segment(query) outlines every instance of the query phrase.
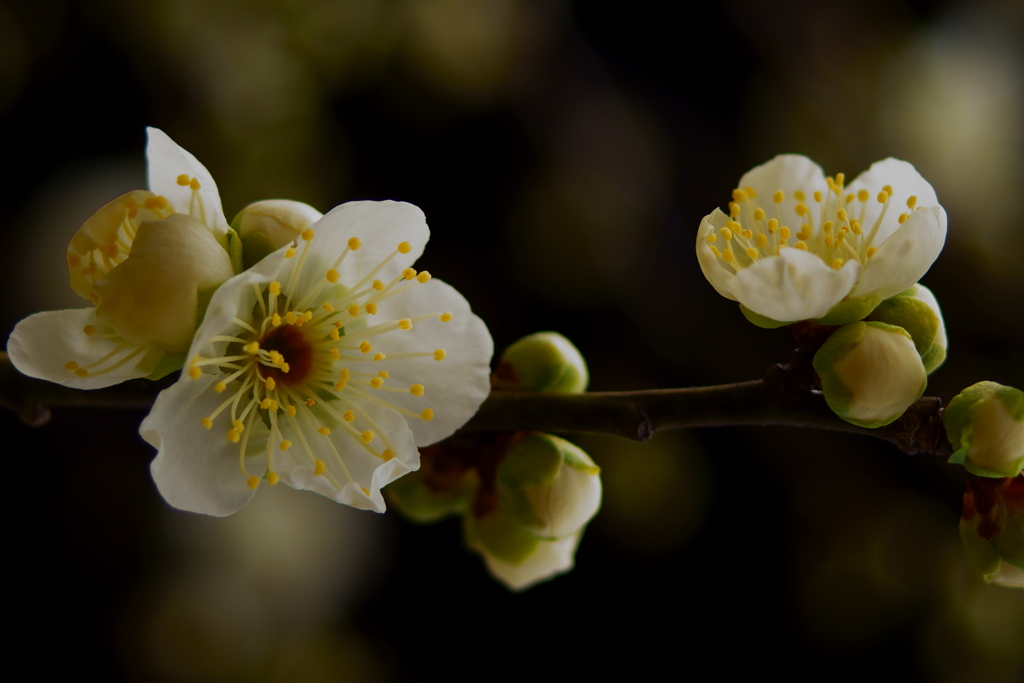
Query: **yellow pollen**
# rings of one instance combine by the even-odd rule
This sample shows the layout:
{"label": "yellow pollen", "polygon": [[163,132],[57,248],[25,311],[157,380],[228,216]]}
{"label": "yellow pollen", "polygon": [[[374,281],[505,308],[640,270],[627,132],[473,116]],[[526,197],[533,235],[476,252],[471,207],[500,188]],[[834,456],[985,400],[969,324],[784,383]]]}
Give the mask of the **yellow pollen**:
{"label": "yellow pollen", "polygon": [[398,251],[403,254],[409,253],[411,250],[411,246],[409,242],[406,241],[399,244],[397,248]]}
{"label": "yellow pollen", "polygon": [[710,248],[712,252],[715,256],[717,258],[721,258],[721,253],[717,247],[711,244]]}
{"label": "yellow pollen", "polygon": [[296,249],[293,247],[289,247],[285,254],[286,258],[292,258],[294,257],[296,253]]}
{"label": "yellow pollen", "polygon": [[202,369],[196,366],[191,366],[189,370],[189,376],[193,379],[198,379],[202,374]]}
{"label": "yellow pollen", "polygon": [[337,328],[330,331],[330,338],[335,341],[339,340],[340,338],[340,334]]}
{"label": "yellow pollen", "polygon": [[373,288],[377,291],[381,291],[385,288],[385,284],[380,280],[375,280],[372,284]]}
{"label": "yellow pollen", "polygon": [[749,229],[745,229],[741,231],[742,236],[747,239],[751,239],[753,237],[753,233]]}
{"label": "yellow pollen", "polygon": [[870,258],[877,252],[877,248],[873,247],[869,247],[866,251],[866,258]]}
{"label": "yellow pollen", "polygon": [[361,246],[361,241],[358,237],[353,237],[348,240],[348,247],[353,251],[357,251]]}
{"label": "yellow pollen", "polygon": [[431,274],[427,271],[421,271],[416,278],[419,283],[423,284],[427,282],[432,278]]}
{"label": "yellow pollen", "polygon": [[295,405],[289,405],[286,407],[286,411],[290,416],[294,417],[297,413],[297,409]]}
{"label": "yellow pollen", "polygon": [[403,270],[402,273],[403,277],[407,280],[411,280],[416,277],[417,271],[410,267]]}
{"label": "yellow pollen", "polygon": [[395,457],[393,452],[389,449],[385,449],[381,454],[383,460],[387,461]]}
{"label": "yellow pollen", "polygon": [[734,218],[738,217],[740,213],[740,207],[736,202],[731,202],[728,204],[730,216]]}
{"label": "yellow pollen", "polygon": [[421,413],[421,418],[426,421],[432,420],[434,416],[433,410],[429,408],[425,408]]}
{"label": "yellow pollen", "polygon": [[179,186],[188,186],[191,180],[189,176],[185,174],[182,174],[177,177],[176,181]]}
{"label": "yellow pollen", "polygon": [[906,204],[907,204],[908,208],[913,209],[915,208],[917,201],[917,197],[915,196],[910,196],[907,200]]}
{"label": "yellow pollen", "polygon": [[372,350],[372,346],[367,340],[363,340],[360,344],[358,348],[363,354],[368,353]]}
{"label": "yellow pollen", "polygon": [[290,370],[290,366],[287,362],[283,362],[280,366],[280,368],[283,372],[287,374]]}
{"label": "yellow pollen", "polygon": [[376,315],[378,311],[378,307],[376,303],[372,302],[368,302],[364,307],[367,313],[371,315]]}
{"label": "yellow pollen", "polygon": [[275,327],[279,327],[282,323],[282,321],[281,317],[278,313],[274,313],[273,317],[272,318],[272,323]]}
{"label": "yellow pollen", "polygon": [[387,371],[381,371],[379,372],[378,373],[378,377],[379,376],[383,378],[389,378],[389,372]]}
{"label": "yellow pollen", "polygon": [[266,387],[268,391],[274,391],[276,388],[276,382],[273,377],[269,377],[266,381]]}
{"label": "yellow pollen", "polygon": [[370,384],[372,388],[379,389],[383,384],[383,379],[379,377],[375,377],[370,380]]}
{"label": "yellow pollen", "polygon": [[434,361],[440,361],[446,359],[446,350],[442,348],[435,350],[434,355]]}
{"label": "yellow pollen", "polygon": [[774,218],[768,219],[768,229],[769,233],[775,233],[778,229],[778,221]]}
{"label": "yellow pollen", "polygon": [[386,358],[385,354],[384,354],[380,352],[376,353],[373,359],[374,361],[378,361],[383,360]]}
{"label": "yellow pollen", "polygon": [[83,328],[83,332],[87,335],[94,335],[97,331],[96,327],[92,325],[87,325]]}
{"label": "yellow pollen", "polygon": [[731,229],[727,227],[723,227],[721,230],[722,237],[727,241],[731,241],[733,235]]}
{"label": "yellow pollen", "polygon": [[877,201],[883,204],[887,202],[889,195],[884,191],[880,191],[877,196]]}
{"label": "yellow pollen", "polygon": [[273,296],[279,296],[281,292],[281,285],[277,280],[270,282],[268,289],[269,293]]}
{"label": "yellow pollen", "polygon": [[368,496],[370,495],[368,490],[364,487],[360,487],[360,488],[365,495]]}
{"label": "yellow pollen", "polygon": [[845,179],[845,174],[841,172],[836,174],[835,179],[835,184],[841,187],[844,185]]}
{"label": "yellow pollen", "polygon": [[243,349],[247,354],[251,355],[255,355],[259,350],[259,342],[254,340],[245,345]]}
{"label": "yellow pollen", "polygon": [[846,195],[845,199],[845,203],[849,204],[853,202],[856,196],[852,193]]}
{"label": "yellow pollen", "polygon": [[326,470],[326,466],[323,460],[316,459],[315,464],[314,474],[319,476],[323,474]]}
{"label": "yellow pollen", "polygon": [[885,193],[886,191],[887,195],[892,196],[893,194],[893,190],[891,186],[892,185],[887,185],[882,188]]}
{"label": "yellow pollen", "polygon": [[732,197],[735,202],[741,202],[746,199],[746,195],[742,189],[735,189],[732,193]]}
{"label": "yellow pollen", "polygon": [[782,226],[779,231],[780,235],[783,239],[789,239],[791,235],[791,230],[786,226]]}
{"label": "yellow pollen", "polygon": [[348,368],[343,368],[340,372],[340,378],[346,381],[350,379],[350,372]]}
{"label": "yellow pollen", "polygon": [[189,184],[190,189],[196,191],[200,189],[201,185],[196,178],[192,178]]}
{"label": "yellow pollen", "polygon": [[706,242],[709,244],[713,244],[717,241],[717,237],[718,236],[713,233],[709,234],[706,238]]}
{"label": "yellow pollen", "polygon": [[315,232],[312,228],[307,228],[300,235],[303,240],[308,241],[312,241],[315,236]]}
{"label": "yellow pollen", "polygon": [[226,383],[222,381],[215,383],[214,388],[215,393],[222,393],[226,388]]}
{"label": "yellow pollen", "polygon": [[760,221],[765,218],[765,213],[759,206],[754,212],[754,219]]}
{"label": "yellow pollen", "polygon": [[831,235],[826,235],[824,240],[825,244],[828,248],[833,248],[834,244],[834,243],[833,239]]}
{"label": "yellow pollen", "polygon": [[350,423],[354,421],[355,417],[354,412],[350,410],[348,410],[343,414],[343,418],[345,421]]}
{"label": "yellow pollen", "polygon": [[801,190],[796,190],[793,194],[794,198],[799,202],[804,202],[806,197],[805,198],[805,193]]}
{"label": "yellow pollen", "polygon": [[407,318],[403,318],[398,321],[399,328],[407,331],[411,329],[413,325],[411,320]]}
{"label": "yellow pollen", "polygon": [[234,429],[230,429],[232,430],[228,430],[227,435],[228,440],[232,443],[237,443],[240,439],[240,435],[238,431]]}
{"label": "yellow pollen", "polygon": [[64,365],[65,369],[70,370],[75,370],[79,367],[78,366],[77,362],[73,361],[69,361]]}
{"label": "yellow pollen", "polygon": [[845,261],[841,258],[837,258],[833,260],[831,265],[834,270],[839,270],[842,266]]}
{"label": "yellow pollen", "polygon": [[722,254],[721,258],[728,263],[731,263],[735,261],[735,256],[733,250],[730,248],[725,250]]}
{"label": "yellow pollen", "polygon": [[746,253],[749,258],[753,260],[756,260],[758,253],[757,249],[753,248],[754,247],[750,247],[746,249]]}
{"label": "yellow pollen", "polygon": [[851,224],[851,228],[852,232],[856,235],[862,235],[862,229],[859,222],[853,221]]}
{"label": "yellow pollen", "polygon": [[857,199],[862,202],[867,202],[870,196],[868,190],[864,189],[860,189],[857,194]]}
{"label": "yellow pollen", "polygon": [[848,220],[848,212],[842,208],[837,212],[837,216],[840,221],[845,222]]}
{"label": "yellow pollen", "polygon": [[257,490],[259,483],[259,478],[255,476],[250,476],[247,480],[247,484],[251,490]]}
{"label": "yellow pollen", "polygon": [[748,199],[754,199],[757,195],[755,191],[752,187],[747,186],[743,188],[745,194]]}
{"label": "yellow pollen", "polygon": [[822,201],[822,193],[819,191],[814,191],[813,195],[815,202],[821,203]]}
{"label": "yellow pollen", "polygon": [[801,217],[807,214],[808,210],[807,206],[803,202],[796,204],[795,210],[796,214]]}
{"label": "yellow pollen", "polygon": [[360,308],[358,304],[352,304],[348,309],[348,313],[353,316],[354,316],[358,315],[359,311]]}
{"label": "yellow pollen", "polygon": [[333,347],[330,351],[330,355],[333,360],[338,360],[340,357],[340,353],[339,349]]}
{"label": "yellow pollen", "polygon": [[240,433],[244,432],[245,427],[241,420],[234,419],[232,423],[235,430],[236,430]]}
{"label": "yellow pollen", "polygon": [[773,194],[773,200],[775,204],[781,203],[784,199],[784,193],[780,190],[776,190]]}
{"label": "yellow pollen", "polygon": [[290,324],[294,324],[298,319],[294,312],[290,311],[285,314],[284,319],[286,323]]}
{"label": "yellow pollen", "polygon": [[343,391],[347,385],[347,381],[343,380],[336,383],[335,383],[334,387],[336,391]]}
{"label": "yellow pollen", "polygon": [[412,384],[409,391],[413,396],[422,396],[425,390],[424,386],[420,384]]}
{"label": "yellow pollen", "polygon": [[329,302],[325,301],[322,305],[323,310],[327,312],[333,312],[334,308]]}
{"label": "yellow pollen", "polygon": [[756,237],[756,241],[759,247],[764,248],[767,244],[767,236],[759,233]]}
{"label": "yellow pollen", "polygon": [[822,227],[823,227],[823,231],[826,233],[831,233],[833,228],[833,221],[829,220],[830,221],[825,221],[825,222]]}
{"label": "yellow pollen", "polygon": [[277,484],[280,479],[277,473],[270,471],[266,476],[268,483],[273,486]]}
{"label": "yellow pollen", "polygon": [[165,197],[161,196],[155,196],[147,199],[144,203],[144,207],[151,209],[162,209],[167,207],[167,201]]}
{"label": "yellow pollen", "polygon": [[901,213],[898,218],[898,222],[899,224],[903,224],[909,217],[909,215],[905,213]]}
{"label": "yellow pollen", "polygon": [[803,241],[799,241],[794,245],[796,249],[802,250],[803,251],[807,251],[807,246]]}
{"label": "yellow pollen", "polygon": [[202,425],[207,429],[211,429],[213,425],[213,424],[212,420],[208,417],[203,417],[201,420]]}
{"label": "yellow pollen", "polygon": [[331,268],[332,269],[328,269],[325,276],[328,281],[333,284],[338,282],[340,275],[335,269]]}
{"label": "yellow pollen", "polygon": [[292,445],[292,442],[289,440],[282,440],[279,446],[282,451],[288,450]]}
{"label": "yellow pollen", "polygon": [[83,368],[79,368],[75,370],[75,374],[80,377],[88,377],[89,375],[88,371]]}
{"label": "yellow pollen", "polygon": [[452,314],[448,312],[442,314],[439,318],[441,322],[448,322],[452,320]]}
{"label": "yellow pollen", "polygon": [[360,436],[362,442],[368,444],[373,441],[374,433],[369,430],[365,430]]}

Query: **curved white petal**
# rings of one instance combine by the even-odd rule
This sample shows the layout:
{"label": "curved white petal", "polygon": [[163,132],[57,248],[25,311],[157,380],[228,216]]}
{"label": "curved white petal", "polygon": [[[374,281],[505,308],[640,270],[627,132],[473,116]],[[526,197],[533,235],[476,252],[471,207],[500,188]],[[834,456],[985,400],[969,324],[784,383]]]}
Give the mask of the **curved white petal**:
{"label": "curved white petal", "polygon": [[[178,145],[162,130],[152,127],[147,127],[148,140],[146,151],[149,189],[171,201],[176,212],[193,215],[210,227],[220,242],[225,243],[228,226],[216,184],[209,172],[193,155]],[[190,187],[179,185],[177,180],[180,175],[186,175],[197,180],[200,185],[198,196],[202,201],[202,207],[196,206]]]}
{"label": "curved white petal", "polygon": [[[239,466],[239,444],[231,443],[221,428],[205,429],[200,422],[221,404],[224,397],[210,389],[218,378],[208,374],[194,380],[186,376],[159,394],[152,410],[140,427],[140,435],[159,451],[151,466],[151,474],[161,494],[170,505],[183,510],[218,516],[230,515],[245,505],[254,494]],[[265,470],[265,461],[260,456],[269,432],[258,418],[249,429],[246,464],[250,475],[261,476]]]}
{"label": "curved white petal", "polygon": [[396,255],[373,277],[388,283],[419,258],[429,238],[429,232],[423,212],[411,203],[390,201],[353,201],[335,207],[312,226],[316,236],[298,282],[298,291],[304,291],[323,278],[327,270],[346,249],[351,238],[358,238],[361,242],[360,248],[347,254],[339,269],[342,284],[351,287],[361,280],[396,250],[400,243],[409,242],[410,252]]}
{"label": "curved white petal", "polygon": [[[390,375],[386,382],[388,386],[406,387],[419,383],[425,387],[424,395],[419,397],[406,393],[388,393],[381,396],[393,403],[418,414],[425,408],[433,409],[434,419],[427,421],[410,417],[409,423],[418,446],[426,446],[449,436],[473,416],[490,391],[490,362],[493,351],[493,342],[484,322],[472,312],[466,299],[450,285],[434,278],[382,302],[377,318],[384,320],[410,318],[429,313],[452,313],[452,320],[443,323],[436,317],[416,322],[411,330],[405,331],[399,329],[377,338],[374,347],[389,356],[380,364]],[[446,356],[439,362],[431,356],[411,358],[395,358],[395,354],[420,352],[431,353],[444,348]]]}
{"label": "curved white petal", "polygon": [[882,211],[882,204],[875,199],[885,185],[891,186],[893,192],[888,209],[872,241],[873,245],[877,247],[900,227],[898,220],[901,213],[910,213],[906,200],[912,196],[916,197],[916,206],[925,208],[938,206],[938,201],[933,188],[910,163],[890,157],[874,163],[869,169],[861,174],[847,186],[846,192],[856,194],[862,189],[868,190],[869,196],[862,219],[859,213],[859,203],[855,204],[853,214],[860,221],[865,234],[870,234]]}
{"label": "curved white petal", "polygon": [[103,331],[107,325],[97,320],[94,308],[89,308],[42,312],[30,316],[17,324],[8,341],[7,350],[13,364],[22,374],[80,389],[93,389],[106,387],[134,378],[146,376],[150,372],[137,367],[146,355],[140,351],[133,358],[116,369],[101,375],[81,377],[65,365],[72,360],[80,367],[85,367],[122,347],[123,351],[95,369],[108,367],[140,347],[108,338],[86,335],[83,330],[89,324]]}
{"label": "curved white petal", "polygon": [[899,228],[878,246],[878,250],[868,261],[858,282],[850,296],[857,297],[872,295],[885,299],[904,291],[917,282],[928,270],[941,251],[945,241],[947,220],[945,211],[940,205],[915,211]]}
{"label": "curved white petal", "polygon": [[522,590],[554,576],[571,570],[574,564],[574,555],[582,534],[582,530],[569,536],[551,541],[540,541],[534,553],[523,562],[517,565],[495,558],[484,551],[483,555],[486,565],[492,575],[513,590]]}
{"label": "curved white petal", "polygon": [[697,235],[696,249],[699,264],[705,277],[719,294],[728,299],[735,300],[734,296],[730,293],[731,282],[735,275],[734,271],[716,256],[707,242],[707,237],[726,225],[728,218],[723,212],[716,208],[712,213],[704,217]]}
{"label": "curved white petal", "polygon": [[[805,204],[812,206],[811,199],[815,191],[827,192],[828,188],[824,173],[820,166],[805,156],[793,154],[783,154],[747,172],[740,180],[739,188],[753,188],[756,193],[755,203],[763,208],[769,218],[774,217],[779,221],[780,225],[790,227],[795,234],[804,221],[796,214],[795,207],[799,203],[794,194],[797,190],[806,194]],[[782,190],[784,196],[783,201],[776,205],[773,200],[774,191]],[[754,209],[747,207],[747,212]]]}
{"label": "curved white petal", "polygon": [[736,275],[732,285],[732,291],[738,301],[754,312],[780,322],[791,322],[822,317],[849,293],[860,273],[860,264],[851,259],[838,270],[834,270],[814,254],[793,248],[783,248],[777,256],[761,259]]}

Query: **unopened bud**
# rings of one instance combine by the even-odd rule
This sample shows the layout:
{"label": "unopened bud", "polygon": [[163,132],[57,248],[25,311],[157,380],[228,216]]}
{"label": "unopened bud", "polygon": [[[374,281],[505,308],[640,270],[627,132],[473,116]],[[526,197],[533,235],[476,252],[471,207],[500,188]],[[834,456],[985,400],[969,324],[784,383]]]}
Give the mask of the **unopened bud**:
{"label": "unopened bud", "polygon": [[589,381],[589,375],[586,363],[580,352],[567,338],[555,332],[542,332],[527,336],[510,345],[503,354],[493,381],[495,389],[541,392],[566,393],[579,393],[585,391]]}
{"label": "unopened bud", "polygon": [[843,419],[857,425],[871,428],[886,425],[897,419],[922,395],[927,384],[927,373],[910,335],[900,327],[880,322],[858,322],[842,327],[832,334],[815,355],[813,365],[820,378],[825,399],[832,410]]}
{"label": "unopened bud", "polygon": [[404,516],[417,523],[427,524],[465,512],[476,488],[478,479],[474,468],[446,476],[440,476],[422,469],[407,474],[388,485],[384,490],[389,502]]}
{"label": "unopened bud", "polygon": [[951,400],[944,413],[943,422],[947,436],[954,450],[949,462],[963,465],[972,474],[987,477],[1014,477],[1024,468],[1024,391],[987,381],[978,383],[966,389]]}
{"label": "unopened bud", "polygon": [[568,441],[548,434],[533,433],[519,440],[510,447],[498,467],[497,486],[499,506],[512,522],[537,537],[550,540],[576,533],[596,514],[601,502],[600,470],[583,450]]}
{"label": "unopened bud", "polygon": [[1012,587],[1024,588],[1024,475],[1002,480],[968,478],[968,490],[965,494],[960,529],[961,538],[965,552],[972,566],[981,578],[987,582]]}
{"label": "unopened bud", "polygon": [[259,201],[249,205],[240,211],[233,220],[231,226],[238,234],[242,241],[243,249],[243,261],[245,268],[249,268],[271,253],[299,239],[302,233],[322,217],[321,213],[307,204],[290,200],[277,199]]}
{"label": "unopened bud", "polygon": [[940,366],[946,358],[948,345],[946,332],[940,308],[934,295],[927,287],[917,284],[904,292],[881,302],[866,319],[878,321],[901,327],[909,333],[929,375]]}

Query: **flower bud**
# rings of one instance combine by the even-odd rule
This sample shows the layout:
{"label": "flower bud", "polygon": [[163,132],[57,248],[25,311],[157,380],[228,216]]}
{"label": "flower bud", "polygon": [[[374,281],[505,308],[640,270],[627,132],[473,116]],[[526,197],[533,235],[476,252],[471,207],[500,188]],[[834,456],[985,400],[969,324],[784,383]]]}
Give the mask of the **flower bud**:
{"label": "flower bud", "polygon": [[421,470],[410,472],[388,485],[384,490],[388,500],[401,514],[412,521],[423,524],[433,523],[447,517],[465,512],[478,484],[478,477],[475,469],[445,472],[431,471],[426,459],[421,459]]}
{"label": "flower bud", "polygon": [[493,380],[494,389],[562,393],[579,393],[585,391],[589,381],[589,375],[586,363],[578,349],[565,337],[555,332],[542,332],[526,336],[509,346],[504,352]]}
{"label": "flower bud", "polygon": [[963,513],[960,524],[960,533],[965,552],[972,566],[981,578],[987,582],[1013,587],[1024,588],[1024,477],[1019,476],[1002,480],[968,478],[968,490],[964,496]]}
{"label": "flower bud", "polygon": [[815,355],[812,365],[819,376],[826,401],[834,412],[848,422],[870,428],[886,425],[897,419],[922,395],[927,384],[927,373],[910,335],[900,327],[880,322],[857,322],[842,327],[832,334]]}
{"label": "flower bud", "polygon": [[969,387],[952,399],[944,412],[943,421],[947,436],[954,450],[949,462],[963,465],[972,474],[987,477],[1015,477],[1024,466],[1024,391],[987,381]]}
{"label": "flower bud", "polygon": [[478,518],[473,512],[465,514],[463,523],[464,539],[468,547],[482,556],[486,565],[492,576],[513,590],[519,591],[573,568],[575,551],[583,531],[555,540],[541,540],[510,521],[500,508],[496,508]]}
{"label": "flower bud", "polygon": [[92,285],[97,318],[110,323],[116,333],[133,344],[139,345],[156,344],[168,352],[182,352],[188,350],[196,329],[200,295],[230,278],[233,273],[228,253],[217,241],[211,230],[197,219],[183,214],[172,214],[165,219],[143,222],[139,227],[129,255],[105,276]]}
{"label": "flower bud", "polygon": [[898,295],[885,300],[868,316],[867,320],[883,322],[901,327],[909,333],[929,375],[944,362],[948,348],[947,337],[941,310],[933,293],[923,285],[917,284]]}
{"label": "flower bud", "polygon": [[233,220],[231,226],[238,234],[241,239],[243,247],[243,261],[245,269],[251,267],[271,253],[282,247],[299,239],[303,232],[322,217],[321,213],[307,204],[290,200],[275,199],[259,201],[251,204],[240,211]]}
{"label": "flower bud", "polygon": [[515,442],[508,450],[498,467],[496,482],[499,506],[511,522],[539,538],[551,540],[577,532],[590,520],[600,507],[601,491],[600,470],[583,450],[566,440],[548,434],[532,433]]}

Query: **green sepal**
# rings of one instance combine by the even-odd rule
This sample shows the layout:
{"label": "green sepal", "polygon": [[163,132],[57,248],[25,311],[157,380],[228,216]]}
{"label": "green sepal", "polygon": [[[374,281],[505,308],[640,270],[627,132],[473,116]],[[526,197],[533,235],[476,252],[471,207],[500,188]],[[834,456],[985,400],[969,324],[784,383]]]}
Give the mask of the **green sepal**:
{"label": "green sepal", "polygon": [[471,548],[485,552],[500,560],[517,565],[528,559],[536,550],[541,540],[511,522],[501,511],[497,509],[479,518],[470,513],[463,516],[463,527],[466,544]]}
{"label": "green sepal", "polygon": [[869,316],[869,320],[882,322],[901,327],[909,333],[919,354],[924,361],[925,354],[932,349],[939,326],[939,318],[928,304],[923,301],[912,296],[899,295],[882,301]]}
{"label": "green sepal", "polygon": [[497,476],[500,483],[514,489],[521,489],[552,484],[560,471],[563,459],[562,450],[549,434],[534,433],[526,436],[515,443],[507,452],[498,467]]}
{"label": "green sepal", "polygon": [[993,575],[999,570],[1001,559],[991,542],[980,537],[973,525],[969,521],[961,519],[959,529],[963,548],[971,566],[981,578],[987,582],[991,582]]}
{"label": "green sepal", "polygon": [[753,324],[764,329],[774,329],[786,326],[792,324],[791,322],[780,322],[753,312],[742,304],[738,304],[741,312],[746,319]]}
{"label": "green sepal", "polygon": [[243,257],[243,245],[241,239],[238,234],[233,228],[228,228],[228,252],[234,274],[239,274],[245,269]]}
{"label": "green sepal", "polygon": [[962,458],[954,461],[952,455],[947,462],[963,465],[968,472],[977,476],[992,478],[1000,478],[1013,477],[1019,474],[1024,464],[1024,457],[1017,460],[1007,463],[1008,467],[1006,471],[993,470],[981,467],[974,464],[966,457],[966,447],[957,453],[963,453]]}
{"label": "green sepal", "polygon": [[187,352],[173,354],[164,354],[162,358],[158,361],[154,369],[147,375],[147,379],[154,380],[158,380],[182,368],[187,357]]}
{"label": "green sepal", "polygon": [[970,462],[967,456],[970,446],[970,436],[973,429],[973,420],[981,404],[987,400],[999,400],[1013,419],[1024,422],[1024,392],[1015,388],[988,381],[981,381],[965,389],[952,399],[945,409],[943,416],[943,424],[947,437],[954,451],[947,462],[964,466],[969,472],[978,476],[994,478],[1014,477],[1024,469],[1024,456],[1014,461],[1007,462],[1007,470],[996,470],[980,467]]}
{"label": "green sepal", "polygon": [[934,344],[921,354],[922,361],[928,374],[933,372],[944,363],[947,353],[945,348],[938,344]]}
{"label": "green sepal", "polygon": [[838,326],[850,324],[864,319],[879,305],[880,299],[874,295],[870,296],[847,299],[836,304],[820,319],[814,320],[818,324],[824,326]]}
{"label": "green sepal", "polygon": [[[516,341],[503,352],[497,374],[499,389],[559,393],[581,393],[585,391],[589,382],[589,373],[586,362],[577,347],[563,335],[550,331],[531,334]],[[503,379],[502,366],[512,371],[511,376]]]}
{"label": "green sepal", "polygon": [[[241,248],[242,264],[242,269],[246,269],[250,268],[270,254],[275,252],[277,248],[273,241],[266,235],[261,232],[251,232],[243,238],[238,238]],[[232,254],[232,263],[234,267],[234,258]]]}
{"label": "green sepal", "polygon": [[384,491],[390,502],[398,512],[415,523],[430,524],[445,518],[466,512],[477,484],[476,470],[470,469],[457,486],[447,490],[435,491],[425,483],[422,471],[410,472],[387,486]]}

